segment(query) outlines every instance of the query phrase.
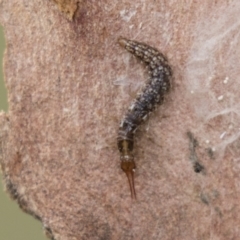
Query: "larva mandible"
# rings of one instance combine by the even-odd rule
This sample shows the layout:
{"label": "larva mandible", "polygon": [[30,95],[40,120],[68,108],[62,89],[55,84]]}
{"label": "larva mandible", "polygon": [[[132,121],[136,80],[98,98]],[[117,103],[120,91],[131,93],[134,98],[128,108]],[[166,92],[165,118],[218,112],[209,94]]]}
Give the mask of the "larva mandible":
{"label": "larva mandible", "polygon": [[145,63],[148,67],[149,78],[142,90],[138,93],[136,98],[131,105],[127,111],[120,124],[117,141],[118,148],[120,153],[121,167],[126,174],[129,182],[131,193],[132,198],[136,200],[136,194],[134,184],[134,173],[136,166],[134,160],[133,150],[134,144],[134,134],[139,125],[142,124],[147,117],[149,113],[153,111],[156,107],[158,105],[163,103],[165,93],[169,92],[170,86],[170,78],[172,74],[172,71],[165,56],[156,49],[144,43],[126,39],[121,37],[118,43],[128,51]]}

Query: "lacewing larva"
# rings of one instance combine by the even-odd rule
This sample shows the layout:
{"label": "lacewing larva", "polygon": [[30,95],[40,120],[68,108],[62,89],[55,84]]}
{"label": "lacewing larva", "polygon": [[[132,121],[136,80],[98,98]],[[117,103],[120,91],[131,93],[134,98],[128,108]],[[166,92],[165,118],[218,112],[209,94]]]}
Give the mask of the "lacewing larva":
{"label": "lacewing larva", "polygon": [[134,173],[136,166],[134,160],[133,150],[134,144],[134,135],[136,130],[140,124],[142,124],[149,114],[151,112],[157,107],[155,106],[162,104],[164,100],[164,95],[169,91],[170,87],[170,78],[172,75],[172,71],[165,56],[156,49],[144,43],[126,39],[121,37],[118,41],[120,45],[135,56],[146,64],[148,68],[149,78],[142,90],[137,95],[136,99],[132,103],[128,109],[120,124],[117,141],[118,148],[120,153],[121,167],[126,174],[129,182],[131,193],[132,198],[136,200],[136,194],[134,184]]}

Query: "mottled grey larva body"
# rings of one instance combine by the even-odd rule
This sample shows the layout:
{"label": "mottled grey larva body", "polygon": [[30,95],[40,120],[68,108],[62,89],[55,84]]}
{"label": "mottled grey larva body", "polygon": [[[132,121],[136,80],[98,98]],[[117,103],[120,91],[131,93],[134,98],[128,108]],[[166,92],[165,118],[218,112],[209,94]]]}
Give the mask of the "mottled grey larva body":
{"label": "mottled grey larva body", "polygon": [[119,129],[118,136],[118,148],[120,152],[121,164],[121,168],[127,175],[129,181],[132,198],[136,199],[136,195],[134,185],[134,178],[135,164],[133,154],[132,154],[134,142],[134,134],[138,126],[145,120],[149,113],[153,111],[156,107],[158,105],[163,103],[165,93],[169,92],[170,86],[170,79],[172,72],[167,60],[164,55],[154,48],[146,44],[135,41],[129,40],[124,38],[120,38],[119,41],[120,45],[124,47],[128,51],[141,60],[148,66],[149,78],[147,82],[143,88],[141,92],[139,92],[136,98],[131,105],[128,110],[121,122]]}

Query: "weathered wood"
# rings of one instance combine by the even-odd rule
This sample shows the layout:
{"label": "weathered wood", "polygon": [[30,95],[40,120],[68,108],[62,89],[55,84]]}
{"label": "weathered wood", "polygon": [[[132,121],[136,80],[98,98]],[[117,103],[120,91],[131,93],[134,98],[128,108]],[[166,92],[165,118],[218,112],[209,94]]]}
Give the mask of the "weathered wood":
{"label": "weathered wood", "polygon": [[[239,166],[239,83],[240,70],[239,65],[239,19],[240,1],[198,1],[175,0],[167,1],[109,1],[81,1],[73,21],[68,20],[64,13],[60,13],[54,1],[1,0],[0,5],[0,22],[4,26],[7,45],[4,61],[5,78],[9,100],[9,114],[0,114],[0,160],[8,191],[24,210],[42,221],[47,233],[56,240],[77,239],[192,239],[236,239],[240,234],[237,227],[240,223]],[[147,125],[143,125],[136,134],[135,156],[138,167],[135,174],[135,185],[138,196],[137,201],[132,202],[125,176],[120,167],[117,137],[119,122],[137,91],[143,84],[147,75],[135,59],[116,43],[120,36],[147,43],[157,48],[167,56],[173,69],[173,85],[165,103],[150,118]],[[193,167],[193,159],[200,161],[205,170],[196,173]],[[190,148],[187,132],[194,136],[194,148]]]}

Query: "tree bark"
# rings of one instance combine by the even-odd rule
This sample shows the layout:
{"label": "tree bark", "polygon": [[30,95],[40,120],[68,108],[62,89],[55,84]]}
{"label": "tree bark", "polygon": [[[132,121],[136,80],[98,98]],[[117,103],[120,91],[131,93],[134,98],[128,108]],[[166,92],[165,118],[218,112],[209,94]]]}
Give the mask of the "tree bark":
{"label": "tree bark", "polygon": [[[159,1],[119,1],[115,0],[95,1],[71,1],[71,12],[63,3],[59,9],[54,1],[0,0],[0,22],[4,26],[7,48],[4,59],[5,82],[8,90],[9,112],[0,114],[0,161],[7,191],[23,210],[41,220],[49,238],[60,240],[75,239],[187,239],[238,239],[240,218],[239,172],[240,168],[239,131],[240,114],[239,101],[240,52],[239,21],[240,2],[236,0],[200,1],[185,0]],[[164,102],[137,131],[135,137],[135,158],[137,167],[135,175],[136,201],[131,200],[127,178],[120,168],[120,161],[116,141],[119,123],[131,102],[146,80],[147,74],[140,62],[118,45],[117,40],[120,36],[147,43],[166,55],[173,70],[172,87]]]}

